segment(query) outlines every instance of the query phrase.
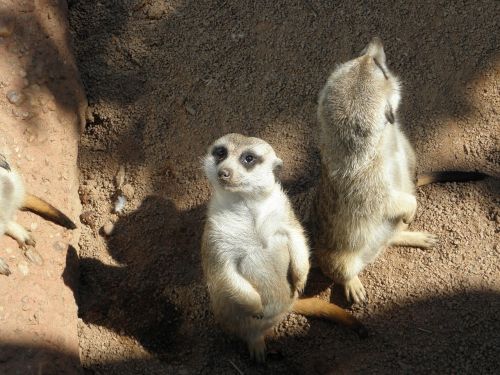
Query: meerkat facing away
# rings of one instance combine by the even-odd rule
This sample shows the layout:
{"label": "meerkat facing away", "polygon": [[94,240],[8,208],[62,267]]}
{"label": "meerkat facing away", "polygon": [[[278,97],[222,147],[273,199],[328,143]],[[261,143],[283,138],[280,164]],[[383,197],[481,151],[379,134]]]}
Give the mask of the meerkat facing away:
{"label": "meerkat facing away", "polygon": [[[77,227],[68,217],[45,201],[31,194],[26,193],[23,182],[19,174],[11,168],[4,156],[0,153],[0,235],[6,234],[16,240],[21,248],[26,251],[29,246],[35,246],[35,241],[31,233],[22,226],[16,223],[13,219],[16,212],[21,209],[31,211],[46,219],[69,229],[73,229]],[[0,258],[0,274],[9,275],[10,271],[6,262]]]}
{"label": "meerkat facing away", "polygon": [[388,70],[382,42],[375,37],[364,50],[360,56],[337,67],[330,76],[319,97],[318,116],[320,127],[320,148],[322,168],[313,217],[318,250],[316,254],[318,262],[324,273],[343,285],[347,299],[356,303],[366,299],[366,292],[357,275],[387,246],[399,245],[429,248],[437,242],[437,236],[428,233],[407,231],[407,226],[414,218],[417,205],[415,193],[415,155],[412,147],[400,127],[396,115],[401,97],[399,80]]}
{"label": "meerkat facing away", "polygon": [[276,176],[276,171],[281,168],[282,162],[269,144],[262,140],[237,134],[227,134],[213,143],[204,159],[204,171],[212,186],[213,194],[209,204],[206,223],[202,241],[202,264],[215,317],[224,329],[246,341],[252,358],[260,362],[265,360],[265,336],[288,312],[293,311],[305,315],[328,318],[354,329],[362,336],[367,335],[364,327],[351,315],[339,307],[316,298],[296,299],[305,286],[309,269],[309,249],[305,235]]}

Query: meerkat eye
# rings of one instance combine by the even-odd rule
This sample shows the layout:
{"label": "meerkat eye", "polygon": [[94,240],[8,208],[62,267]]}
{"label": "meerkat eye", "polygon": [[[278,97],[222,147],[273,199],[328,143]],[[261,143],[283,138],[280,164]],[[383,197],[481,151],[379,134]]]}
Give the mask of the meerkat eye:
{"label": "meerkat eye", "polygon": [[257,159],[257,157],[253,154],[248,152],[241,154],[241,162],[245,165],[251,165],[255,163]]}
{"label": "meerkat eye", "polygon": [[224,160],[227,156],[227,150],[225,147],[221,146],[217,147],[215,147],[212,152],[212,154],[216,160],[217,161],[219,162]]}

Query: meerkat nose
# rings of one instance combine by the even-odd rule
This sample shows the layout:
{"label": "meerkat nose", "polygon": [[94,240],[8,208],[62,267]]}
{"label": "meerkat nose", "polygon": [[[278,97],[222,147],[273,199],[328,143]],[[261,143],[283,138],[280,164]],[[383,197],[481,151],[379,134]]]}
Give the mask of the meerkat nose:
{"label": "meerkat nose", "polygon": [[232,173],[230,169],[227,169],[225,168],[218,171],[218,175],[219,179],[223,180],[227,180],[231,177]]}

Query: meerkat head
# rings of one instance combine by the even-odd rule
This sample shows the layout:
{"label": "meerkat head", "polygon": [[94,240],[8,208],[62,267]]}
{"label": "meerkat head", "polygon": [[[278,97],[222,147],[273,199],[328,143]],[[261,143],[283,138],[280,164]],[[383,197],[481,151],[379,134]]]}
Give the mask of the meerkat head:
{"label": "meerkat head", "polygon": [[330,102],[329,108],[337,114],[336,118],[348,118],[360,123],[381,126],[386,122],[395,123],[395,114],[400,102],[400,84],[397,78],[389,70],[386,63],[386,58],[382,42],[379,38],[375,36],[358,57],[338,66],[331,75],[327,85],[329,92],[326,99]]}
{"label": "meerkat head", "polygon": [[213,187],[217,190],[221,190],[230,192],[256,196],[270,192],[277,182],[277,173],[282,165],[282,160],[277,157],[272,147],[266,142],[261,139],[252,137],[248,137],[235,133],[231,133],[224,136],[215,141],[209,148],[203,162],[203,167],[206,175]]}

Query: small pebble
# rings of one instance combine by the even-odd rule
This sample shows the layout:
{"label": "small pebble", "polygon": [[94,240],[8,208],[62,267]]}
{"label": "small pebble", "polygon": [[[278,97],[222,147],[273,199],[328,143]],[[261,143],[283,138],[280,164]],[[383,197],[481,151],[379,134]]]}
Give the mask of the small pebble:
{"label": "small pebble", "polygon": [[125,173],[125,169],[123,165],[121,166],[120,166],[118,171],[115,177],[115,185],[119,190],[124,183],[126,174]]}
{"label": "small pebble", "polygon": [[7,98],[10,103],[15,105],[19,105],[23,102],[25,98],[23,94],[22,93],[15,90],[11,90],[7,92],[6,96]]}
{"label": "small pebble", "polygon": [[29,273],[29,267],[27,262],[26,261],[22,261],[18,264],[18,268],[20,272],[23,276],[27,276]]}
{"label": "small pebble", "polygon": [[187,112],[191,115],[195,115],[196,114],[196,110],[190,105],[189,104],[185,104],[185,108]]}
{"label": "small pebble", "polygon": [[127,202],[127,198],[122,195],[118,195],[114,203],[114,213],[121,213],[125,207]]}
{"label": "small pebble", "polygon": [[65,251],[67,247],[67,245],[60,241],[56,241],[58,242],[54,242],[53,246],[54,250],[59,251]]}
{"label": "small pebble", "polygon": [[105,236],[110,236],[112,233],[114,228],[114,224],[112,222],[108,222],[102,227],[102,231]]}
{"label": "small pebble", "polygon": [[84,224],[90,226],[91,228],[95,228],[97,223],[97,214],[93,211],[89,211],[91,210],[83,212],[80,216],[80,221]]}

